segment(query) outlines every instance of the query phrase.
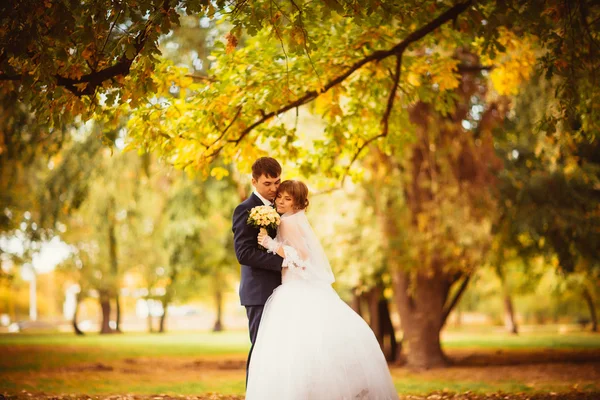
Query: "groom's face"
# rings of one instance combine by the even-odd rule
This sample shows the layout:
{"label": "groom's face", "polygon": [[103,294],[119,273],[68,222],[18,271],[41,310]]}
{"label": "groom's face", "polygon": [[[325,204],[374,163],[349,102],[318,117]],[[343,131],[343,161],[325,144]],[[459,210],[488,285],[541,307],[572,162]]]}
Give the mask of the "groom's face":
{"label": "groom's face", "polygon": [[263,174],[257,179],[252,178],[252,183],[256,189],[259,194],[266,199],[273,201],[275,198],[277,190],[281,182],[280,176],[274,177],[269,177]]}

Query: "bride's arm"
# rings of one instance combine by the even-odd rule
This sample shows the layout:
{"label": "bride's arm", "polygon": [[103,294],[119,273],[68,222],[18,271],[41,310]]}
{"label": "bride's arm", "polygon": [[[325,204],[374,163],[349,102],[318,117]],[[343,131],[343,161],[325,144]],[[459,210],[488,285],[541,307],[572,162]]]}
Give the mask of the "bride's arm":
{"label": "bride's arm", "polygon": [[285,258],[285,252],[282,245],[275,239],[271,238],[265,230],[261,229],[258,235],[258,243],[265,247],[269,250],[277,254],[283,258]]}
{"label": "bride's arm", "polygon": [[285,243],[281,243],[275,239],[269,237],[266,231],[261,230],[258,236],[258,243],[266,247],[269,251],[279,255],[284,259],[282,267],[298,268],[304,271],[308,265],[309,253],[299,228],[293,221],[287,221],[279,227],[284,233]]}

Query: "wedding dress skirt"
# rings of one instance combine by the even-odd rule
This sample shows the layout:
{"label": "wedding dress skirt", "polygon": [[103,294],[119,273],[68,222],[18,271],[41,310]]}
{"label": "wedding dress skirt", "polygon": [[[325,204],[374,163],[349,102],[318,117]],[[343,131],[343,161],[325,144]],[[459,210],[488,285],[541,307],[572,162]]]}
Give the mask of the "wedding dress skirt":
{"label": "wedding dress skirt", "polygon": [[341,299],[329,284],[300,279],[286,280],[284,275],[284,283],[276,289],[266,303],[249,367],[249,374],[246,400],[321,400],[364,399],[377,400],[398,399],[384,356],[372,331],[365,321],[345,303]]}

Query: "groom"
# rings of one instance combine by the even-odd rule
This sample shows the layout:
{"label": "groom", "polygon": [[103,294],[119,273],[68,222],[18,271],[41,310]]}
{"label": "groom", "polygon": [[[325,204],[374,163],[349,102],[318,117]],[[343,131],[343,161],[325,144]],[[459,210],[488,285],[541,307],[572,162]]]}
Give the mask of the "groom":
{"label": "groom", "polygon": [[232,228],[234,236],[234,247],[238,261],[241,265],[241,279],[239,291],[241,303],[245,307],[249,322],[250,339],[252,344],[248,357],[246,372],[246,384],[248,377],[248,369],[265,303],[275,288],[281,284],[281,275],[283,258],[276,254],[271,254],[258,248],[257,237],[260,230],[247,224],[248,213],[253,207],[265,205],[273,205],[278,187],[281,181],[280,177],[282,168],[275,158],[263,157],[256,160],[252,166],[252,184],[255,189],[250,197],[237,206],[233,214]]}

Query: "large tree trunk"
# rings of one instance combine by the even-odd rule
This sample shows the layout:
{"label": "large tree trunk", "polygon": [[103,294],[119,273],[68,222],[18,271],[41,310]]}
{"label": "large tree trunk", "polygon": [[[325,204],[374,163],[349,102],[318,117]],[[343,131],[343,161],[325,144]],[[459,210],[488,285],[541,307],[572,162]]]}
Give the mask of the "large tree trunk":
{"label": "large tree trunk", "polygon": [[505,293],[504,298],[504,307],[505,315],[504,320],[506,329],[511,333],[517,335],[518,333],[518,326],[515,317],[514,309],[512,300],[511,296],[507,293]]}
{"label": "large tree trunk", "polygon": [[100,303],[102,314],[101,330],[100,333],[103,334],[107,334],[112,333],[112,329],[110,327],[110,317],[111,311],[109,291],[103,289],[100,293]]}
{"label": "large tree trunk", "polygon": [[394,200],[388,200],[380,209],[378,215],[383,231],[383,237],[387,243],[386,249],[388,265],[392,274],[394,300],[402,322],[403,333],[402,348],[407,350],[406,362],[409,367],[417,369],[439,367],[447,365],[447,360],[441,348],[439,335],[444,323],[447,309],[444,308],[449,290],[450,284],[442,273],[440,267],[431,266],[431,274],[424,275],[427,271],[417,272],[415,284],[410,286],[409,274],[399,262],[402,258],[400,246],[390,245],[399,235],[398,221],[388,216],[394,215]]}
{"label": "large tree trunk", "polygon": [[[476,224],[494,212],[494,202],[484,196],[496,179],[493,170],[502,168],[502,161],[495,156],[491,131],[504,116],[494,107],[490,107],[482,114],[476,132],[467,132],[459,125],[471,109],[471,96],[480,90],[477,73],[465,71],[462,75],[460,86],[455,91],[459,99],[449,115],[441,115],[430,105],[420,102],[409,109],[409,117],[415,128],[415,141],[405,151],[401,159],[391,157],[377,150],[371,168],[377,214],[380,223],[387,264],[392,275],[395,302],[401,319],[404,333],[403,346],[407,351],[407,363],[410,368],[428,368],[444,366],[448,361],[441,348],[440,333],[450,312],[457,304],[468,283],[470,275],[480,261],[470,256],[485,253],[486,247],[469,246],[454,240],[455,232],[449,237],[441,233],[447,226],[460,232],[461,224],[446,225],[446,210],[450,205],[459,208],[469,206],[473,213],[465,214],[466,222]],[[471,64],[478,64],[478,57],[457,50],[457,57]],[[452,299],[448,299],[451,288],[461,277],[465,277]],[[451,255],[440,251],[451,244],[460,251]],[[407,250],[415,250],[414,256],[407,256]],[[392,184],[397,184],[396,190],[389,189]],[[480,242],[485,246],[487,237]],[[410,233],[416,234],[413,241]]]}
{"label": "large tree trunk", "polygon": [[447,366],[448,361],[441,348],[440,339],[440,333],[444,311],[444,305],[448,292],[447,285],[439,272],[430,277],[421,273],[417,275],[413,295],[408,273],[398,268],[393,275],[397,303],[404,331],[403,344],[407,349],[407,363],[410,368],[424,369]]}
{"label": "large tree trunk", "polygon": [[592,331],[594,332],[598,332],[598,324],[594,301],[592,296],[588,288],[584,288],[583,291],[583,296],[585,300],[589,310],[592,323]]}
{"label": "large tree trunk", "polygon": [[82,295],[78,292],[75,296],[75,308],[72,320],[72,324],[74,331],[76,335],[84,335],[84,333],[78,326],[78,314],[81,296]]}

